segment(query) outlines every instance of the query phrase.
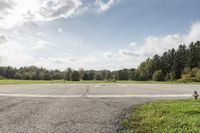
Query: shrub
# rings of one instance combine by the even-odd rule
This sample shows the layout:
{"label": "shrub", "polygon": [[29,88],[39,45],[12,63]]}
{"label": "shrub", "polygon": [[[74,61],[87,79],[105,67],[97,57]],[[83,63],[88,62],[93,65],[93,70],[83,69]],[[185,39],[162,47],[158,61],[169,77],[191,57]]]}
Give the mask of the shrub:
{"label": "shrub", "polygon": [[84,73],[82,77],[82,80],[89,80],[89,74],[88,73]]}
{"label": "shrub", "polygon": [[170,79],[169,73],[168,75],[167,73],[164,79],[165,81],[169,81]]}
{"label": "shrub", "polygon": [[200,69],[199,69],[196,75],[199,80],[200,78]]}
{"label": "shrub", "polygon": [[102,74],[98,73],[100,74],[96,74],[95,77],[96,80],[103,80],[103,78]]}
{"label": "shrub", "polygon": [[164,78],[165,76],[162,70],[158,70],[156,71],[155,71],[152,77],[153,80],[156,81],[164,81]]}
{"label": "shrub", "polygon": [[0,75],[0,80],[5,79],[4,77]]}
{"label": "shrub", "polygon": [[77,71],[73,71],[71,75],[71,80],[74,81],[80,81],[80,73]]}
{"label": "shrub", "polygon": [[191,72],[191,68],[189,67],[185,67],[183,71],[183,74],[187,74]]}
{"label": "shrub", "polygon": [[176,80],[176,76],[175,72],[171,72],[169,73],[170,81],[172,81]]}
{"label": "shrub", "polygon": [[196,77],[198,70],[198,68],[196,67],[192,69],[191,74],[192,77]]}

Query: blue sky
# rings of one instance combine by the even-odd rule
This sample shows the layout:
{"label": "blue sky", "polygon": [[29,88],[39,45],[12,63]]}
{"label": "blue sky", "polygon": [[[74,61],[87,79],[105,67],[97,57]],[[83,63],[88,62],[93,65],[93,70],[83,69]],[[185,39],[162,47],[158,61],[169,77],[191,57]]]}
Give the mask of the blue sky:
{"label": "blue sky", "polygon": [[69,67],[76,69],[82,68],[89,69],[107,69],[114,70],[124,68],[136,67],[148,57],[156,54],[160,54],[170,48],[176,48],[179,44],[184,43],[188,44],[192,41],[200,40],[200,18],[199,9],[200,1],[196,0],[170,0],[166,1],[156,0],[32,0],[32,2],[25,0],[1,0],[0,5],[0,65],[9,65],[17,67],[31,65],[42,66],[51,69],[59,69],[63,70]]}

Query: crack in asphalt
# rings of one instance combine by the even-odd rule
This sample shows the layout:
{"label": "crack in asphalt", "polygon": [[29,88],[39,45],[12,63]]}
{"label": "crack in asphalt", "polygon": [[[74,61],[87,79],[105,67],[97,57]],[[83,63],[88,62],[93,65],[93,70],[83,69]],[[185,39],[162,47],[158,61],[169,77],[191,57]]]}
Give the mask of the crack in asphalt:
{"label": "crack in asphalt", "polygon": [[88,83],[86,90],[83,95],[83,97],[87,97],[88,93],[89,95],[89,91],[90,87]]}
{"label": "crack in asphalt", "polygon": [[14,103],[11,104],[6,106],[7,107],[1,108],[0,107],[0,112],[4,112],[3,111],[11,109],[11,108],[16,106],[25,102],[25,100],[22,101]]}

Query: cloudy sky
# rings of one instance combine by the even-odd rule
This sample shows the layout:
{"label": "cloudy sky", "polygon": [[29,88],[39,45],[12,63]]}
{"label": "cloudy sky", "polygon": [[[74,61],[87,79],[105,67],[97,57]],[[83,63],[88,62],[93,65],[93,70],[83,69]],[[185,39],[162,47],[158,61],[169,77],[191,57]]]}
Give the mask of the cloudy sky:
{"label": "cloudy sky", "polygon": [[177,48],[178,45],[183,43],[188,44],[192,41],[200,40],[200,15],[199,10],[200,0],[111,0],[0,0],[0,65],[5,66],[9,65],[17,67],[33,65],[40,66],[50,69],[63,69],[70,67],[76,69],[80,68],[89,69],[107,69],[114,70],[122,68],[126,68],[137,67],[141,61],[155,54],[160,54],[170,48]]}

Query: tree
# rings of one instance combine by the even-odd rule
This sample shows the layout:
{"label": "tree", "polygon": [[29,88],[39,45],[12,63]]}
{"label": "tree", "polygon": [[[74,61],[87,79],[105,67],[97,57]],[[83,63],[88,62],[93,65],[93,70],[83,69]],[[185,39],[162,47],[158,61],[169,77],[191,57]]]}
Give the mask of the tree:
{"label": "tree", "polygon": [[94,80],[95,76],[95,71],[93,70],[89,70],[91,71],[88,71],[89,80]]}
{"label": "tree", "polygon": [[5,79],[4,77],[0,75],[0,80]]}
{"label": "tree", "polygon": [[103,75],[101,73],[97,73],[95,76],[95,80],[103,80]]}
{"label": "tree", "polygon": [[15,79],[15,76],[17,69],[16,69],[12,67],[8,66],[9,67],[1,67],[0,74],[2,76],[8,79]]}
{"label": "tree", "polygon": [[170,72],[169,74],[169,78],[171,82],[172,81],[176,80],[176,76],[174,72]]}
{"label": "tree", "polygon": [[[41,67],[31,66],[26,67],[16,68],[9,66],[0,66],[0,77],[8,79],[15,79],[38,80],[53,80],[58,79],[71,80],[74,76],[73,80],[80,80],[80,78],[83,80],[102,80],[106,79],[107,80],[111,79],[120,80],[153,80],[176,80],[181,78],[184,79],[190,79],[195,80],[200,78],[199,74],[200,64],[200,41],[194,43],[192,42],[188,47],[184,44],[179,45],[179,46],[176,50],[173,48],[166,51],[161,55],[154,55],[152,58],[148,58],[139,65],[137,69],[131,68],[133,69],[124,69],[115,71],[103,70],[100,71],[79,69],[79,75],[70,68],[64,71],[56,70],[49,70]],[[74,75],[75,72],[75,76]]]}
{"label": "tree", "polygon": [[80,75],[79,71],[73,71],[71,75],[71,80],[74,81],[80,81]]}
{"label": "tree", "polygon": [[110,71],[108,71],[105,76],[105,80],[109,80],[112,79],[112,76]]}
{"label": "tree", "polygon": [[127,69],[122,69],[124,70],[119,70],[118,75],[118,79],[121,80],[129,80],[129,73]]}
{"label": "tree", "polygon": [[200,69],[199,69],[196,75],[197,75],[197,78],[200,79]]}
{"label": "tree", "polygon": [[158,70],[156,71],[155,71],[152,77],[153,80],[156,81],[164,81],[164,76],[165,76],[162,70]]}
{"label": "tree", "polygon": [[65,70],[64,75],[64,80],[70,81],[71,79],[72,69],[71,68],[67,68],[67,70]]}
{"label": "tree", "polygon": [[89,74],[86,72],[85,71],[82,77],[82,80],[89,80]]}
{"label": "tree", "polygon": [[80,77],[82,80],[84,73],[84,69],[82,68],[79,69]]}
{"label": "tree", "polygon": [[191,68],[195,67],[199,67],[200,65],[200,41],[198,41],[195,43],[192,42],[189,46],[189,56],[190,54],[189,59],[189,64]]}
{"label": "tree", "polygon": [[132,80],[140,81],[141,79],[140,72],[137,70],[136,70],[133,76]]}

